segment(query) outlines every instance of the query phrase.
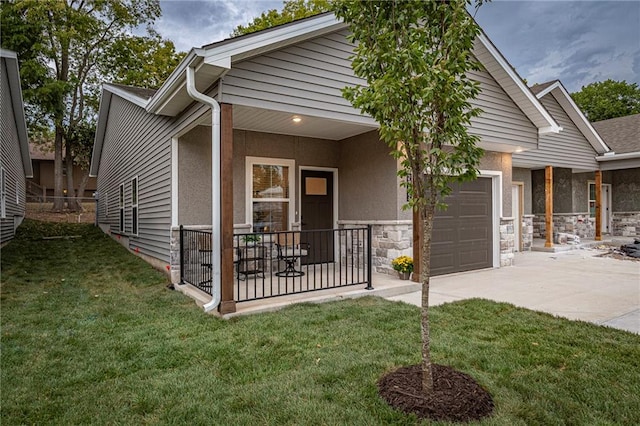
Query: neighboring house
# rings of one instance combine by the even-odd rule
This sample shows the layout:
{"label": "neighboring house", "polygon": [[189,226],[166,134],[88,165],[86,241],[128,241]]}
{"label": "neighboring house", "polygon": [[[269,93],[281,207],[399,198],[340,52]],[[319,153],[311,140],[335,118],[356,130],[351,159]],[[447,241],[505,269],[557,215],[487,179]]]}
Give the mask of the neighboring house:
{"label": "neighboring house", "polygon": [[27,132],[17,56],[15,52],[0,49],[1,76],[0,107],[1,130],[0,149],[0,244],[4,243],[14,237],[16,229],[25,217],[25,177],[31,177],[33,172],[29,152]]}
{"label": "neighboring house", "polygon": [[[392,273],[390,261],[400,254],[412,254],[412,214],[401,209],[407,196],[396,173],[399,165],[379,139],[376,122],[352,107],[341,95],[341,88],[363,82],[353,75],[349,58],[353,53],[353,45],[347,41],[348,27],[328,13],[191,50],[158,92],[111,84],[103,85],[91,171],[98,179],[98,224],[149,261],[171,269],[174,283],[179,279],[179,225],[210,227],[220,205],[222,225],[213,224],[214,239],[221,234],[224,257],[222,261],[223,311],[234,311],[233,291],[224,288],[234,275],[229,255],[231,232],[258,232],[372,226],[373,266],[377,272]],[[513,264],[512,152],[536,149],[544,136],[561,129],[484,33],[475,42],[474,53],[485,69],[471,76],[481,83],[482,93],[474,103],[485,111],[472,121],[471,132],[480,137],[480,146],[487,150],[480,163],[481,178],[457,188],[447,200],[451,207],[435,221],[432,263],[436,274]],[[214,103],[202,93],[221,104],[220,114],[209,106]]]}
{"label": "neighboring house", "polygon": [[[33,166],[33,177],[27,180],[27,196],[30,200],[41,201],[53,200],[54,190],[54,156],[53,147],[39,145],[32,142],[28,144]],[[94,176],[88,180],[83,197],[93,197],[93,193],[97,190],[97,180]],[[85,172],[78,165],[73,165],[74,189],[78,188]],[[67,191],[67,186],[66,167],[63,167],[63,173],[64,177],[63,190]]]}
{"label": "neighboring house", "polygon": [[627,116],[591,123],[612,151],[596,158],[603,173],[603,180],[610,183],[612,192],[609,203],[611,207],[611,231],[613,236],[640,236],[640,114]]}
{"label": "neighboring house", "polygon": [[[594,238],[596,234],[595,207],[595,181],[601,165],[595,158],[611,151],[574,102],[560,81],[555,81],[533,86],[531,89],[557,122],[563,129],[558,133],[541,136],[537,149],[513,154],[513,198],[520,200],[514,203],[514,216],[519,217],[516,221],[516,246],[526,251],[531,248],[532,238],[544,238],[553,236],[546,232],[547,213],[551,213],[554,232],[576,234],[584,238]],[[603,196],[602,201],[602,221],[601,231],[605,234],[611,232],[611,176],[605,173],[602,177]],[[546,199],[545,177],[548,172],[552,175],[552,194],[550,212]]]}

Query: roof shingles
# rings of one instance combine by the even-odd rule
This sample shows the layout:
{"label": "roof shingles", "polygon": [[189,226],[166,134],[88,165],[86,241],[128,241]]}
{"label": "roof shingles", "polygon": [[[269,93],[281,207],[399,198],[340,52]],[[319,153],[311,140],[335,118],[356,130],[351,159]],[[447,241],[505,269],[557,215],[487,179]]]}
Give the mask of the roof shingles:
{"label": "roof shingles", "polygon": [[636,152],[640,152],[640,113],[628,116],[610,119],[591,123],[608,146],[617,154]]}

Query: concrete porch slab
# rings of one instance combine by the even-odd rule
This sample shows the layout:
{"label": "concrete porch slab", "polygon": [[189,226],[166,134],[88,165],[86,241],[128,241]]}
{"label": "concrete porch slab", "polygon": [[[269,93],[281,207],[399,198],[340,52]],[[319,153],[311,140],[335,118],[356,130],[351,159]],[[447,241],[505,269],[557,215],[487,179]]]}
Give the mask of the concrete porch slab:
{"label": "concrete porch slab", "polygon": [[[409,281],[404,281],[390,275],[373,273],[373,290],[366,290],[363,285],[337,287],[314,291],[242,302],[236,303],[236,312],[221,316],[226,319],[238,316],[258,313],[275,311],[296,303],[320,303],[367,296],[390,297],[420,291],[422,285]],[[188,284],[175,284],[174,289],[193,299],[200,308],[211,300],[211,296],[195,287]],[[218,312],[214,310],[211,314],[220,316]]]}

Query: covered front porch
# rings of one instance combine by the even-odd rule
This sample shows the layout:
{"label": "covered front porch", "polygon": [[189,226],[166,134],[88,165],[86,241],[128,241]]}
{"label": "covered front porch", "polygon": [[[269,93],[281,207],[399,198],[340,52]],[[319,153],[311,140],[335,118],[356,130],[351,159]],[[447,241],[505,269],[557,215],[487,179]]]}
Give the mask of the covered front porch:
{"label": "covered front porch", "polygon": [[[391,259],[402,254],[411,255],[411,215],[400,208],[407,198],[396,174],[398,165],[372,125],[348,123],[327,118],[289,114],[258,108],[221,104],[220,177],[212,176],[212,125],[206,114],[172,139],[173,201],[172,209],[171,270],[173,283],[186,283],[209,295],[215,284],[216,257],[220,255],[221,314],[235,312],[237,303],[343,287],[373,288],[373,272],[393,273]],[[220,202],[221,214],[219,229],[211,225],[214,202]],[[216,231],[221,240],[221,250],[214,250]]]}

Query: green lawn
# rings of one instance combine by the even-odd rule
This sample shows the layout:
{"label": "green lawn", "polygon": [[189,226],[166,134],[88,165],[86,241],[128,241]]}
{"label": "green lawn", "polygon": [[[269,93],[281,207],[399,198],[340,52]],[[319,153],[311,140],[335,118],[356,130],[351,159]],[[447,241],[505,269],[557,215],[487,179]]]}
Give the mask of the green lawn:
{"label": "green lawn", "polygon": [[[339,425],[416,424],[416,418],[393,411],[378,397],[375,382],[386,370],[420,361],[419,309],[408,305],[370,298],[318,305],[298,305],[282,311],[224,321],[205,314],[183,295],[166,289],[167,279],[91,225],[47,224],[26,221],[15,240],[1,250],[1,424],[102,424]],[[433,357],[437,363],[448,364],[473,376],[492,393],[496,406],[494,416],[482,424],[640,424],[640,336],[579,322],[572,322],[498,303],[474,300],[432,308]],[[81,235],[74,239],[41,240],[43,235]]]}

